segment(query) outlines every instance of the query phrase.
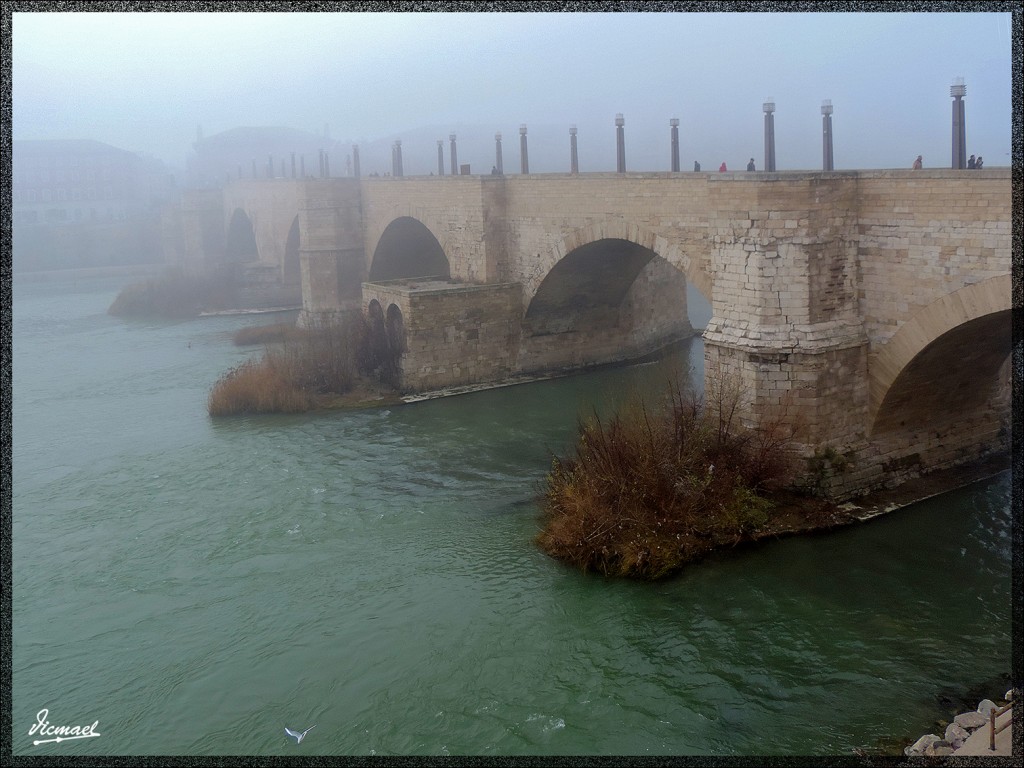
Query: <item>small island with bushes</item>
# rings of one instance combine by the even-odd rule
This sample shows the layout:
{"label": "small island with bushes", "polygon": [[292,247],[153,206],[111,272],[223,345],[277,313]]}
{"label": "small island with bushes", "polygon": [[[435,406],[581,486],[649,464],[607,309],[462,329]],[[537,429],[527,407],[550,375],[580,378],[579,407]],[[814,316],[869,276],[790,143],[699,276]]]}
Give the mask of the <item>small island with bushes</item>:
{"label": "small island with bushes", "polygon": [[570,458],[554,457],[541,500],[543,525],[536,542],[548,554],[588,572],[652,580],[676,573],[684,566],[714,550],[792,532],[823,529],[854,521],[851,516],[809,489],[793,487],[799,476],[800,461],[791,448],[792,430],[779,421],[751,430],[738,425],[739,391],[728,386],[712,385],[706,400],[673,384],[661,407],[651,408],[638,398],[604,421],[595,415],[580,422],[575,454]]}
{"label": "small island with bushes", "polygon": [[266,348],[261,358],[249,360],[224,374],[213,386],[208,401],[208,411],[211,416],[218,417],[267,413],[296,413],[322,408],[366,406],[400,402],[399,392],[391,385],[397,370],[397,356],[373,343],[366,319],[359,311],[337,315],[310,327],[300,328],[290,323],[242,329],[235,334],[236,345],[266,344]]}

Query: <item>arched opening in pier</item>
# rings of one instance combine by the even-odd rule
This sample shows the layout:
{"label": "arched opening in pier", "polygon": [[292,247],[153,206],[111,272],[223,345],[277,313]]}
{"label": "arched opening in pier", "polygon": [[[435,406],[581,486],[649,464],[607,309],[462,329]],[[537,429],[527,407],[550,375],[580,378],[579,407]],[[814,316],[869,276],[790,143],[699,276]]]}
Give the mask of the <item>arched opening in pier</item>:
{"label": "arched opening in pier", "polygon": [[450,277],[450,265],[438,240],[424,224],[411,217],[401,217],[391,222],[384,231],[374,252],[369,278],[371,282],[420,277]]}
{"label": "arched opening in pier", "polygon": [[400,382],[400,371],[399,364],[401,355],[404,350],[404,327],[401,310],[394,304],[389,305],[386,315],[378,299],[372,299],[367,306],[367,336],[363,364],[379,380],[397,387]]}
{"label": "arched opening in pier", "polygon": [[299,220],[297,214],[289,230],[286,242],[282,270],[282,278],[285,283],[296,284],[300,282],[301,276],[299,253],[300,243]]}
{"label": "arched opening in pier", "polygon": [[[978,425],[998,420],[1002,402],[1009,404],[1009,359],[1012,346],[1011,310],[1007,309],[969,320],[943,333],[926,345],[902,368],[885,393],[873,421],[870,435],[877,437],[903,432],[926,432],[940,437],[948,432],[962,434]],[[977,426],[981,434],[985,427]]]}
{"label": "arched opening in pier", "polygon": [[388,346],[394,355],[401,355],[405,350],[405,341],[404,320],[401,310],[397,305],[392,303],[387,310],[385,320],[385,327]]}
{"label": "arched opening in pier", "polygon": [[258,248],[253,226],[249,216],[239,207],[233,213],[229,224],[225,247],[225,258],[227,262],[238,263],[251,262],[259,260]]}

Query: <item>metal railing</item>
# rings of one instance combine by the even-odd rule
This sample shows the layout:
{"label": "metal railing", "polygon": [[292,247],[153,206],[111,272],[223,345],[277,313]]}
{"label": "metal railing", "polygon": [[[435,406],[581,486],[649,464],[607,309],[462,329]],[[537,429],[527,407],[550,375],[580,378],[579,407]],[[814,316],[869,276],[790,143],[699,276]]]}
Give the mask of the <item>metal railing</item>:
{"label": "metal railing", "polygon": [[1012,724],[1012,716],[1006,720],[1003,724],[997,727],[996,722],[998,716],[1011,709],[1013,705],[1012,700],[1004,706],[1000,708],[993,709],[990,714],[990,750],[995,752],[996,746],[996,735]]}

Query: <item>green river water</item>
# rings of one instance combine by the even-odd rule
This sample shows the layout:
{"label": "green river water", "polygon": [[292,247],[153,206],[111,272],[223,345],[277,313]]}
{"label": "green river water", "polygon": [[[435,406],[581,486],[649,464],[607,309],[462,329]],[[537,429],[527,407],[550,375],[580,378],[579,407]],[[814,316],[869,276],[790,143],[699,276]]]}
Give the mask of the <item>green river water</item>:
{"label": "green river water", "polygon": [[[535,497],[554,453],[571,446],[580,409],[605,406],[631,387],[658,386],[671,366],[703,358],[699,337],[664,363],[617,369],[389,408],[213,421],[205,413],[209,388],[222,373],[256,352],[232,346],[230,334],[253,318],[211,317],[181,322],[126,321],[105,314],[125,280],[94,279],[15,283],[13,309],[13,677],[12,746],[15,755],[844,755],[891,737],[915,739],[943,715],[942,698],[1010,672],[1011,557],[1009,473],[831,534],[794,538],[716,555],[665,582],[646,584],[582,575],[546,557],[532,542],[539,525]],[[30,729],[44,707],[52,726],[96,725],[98,737],[34,745]],[[317,725],[300,745],[283,732]]]}

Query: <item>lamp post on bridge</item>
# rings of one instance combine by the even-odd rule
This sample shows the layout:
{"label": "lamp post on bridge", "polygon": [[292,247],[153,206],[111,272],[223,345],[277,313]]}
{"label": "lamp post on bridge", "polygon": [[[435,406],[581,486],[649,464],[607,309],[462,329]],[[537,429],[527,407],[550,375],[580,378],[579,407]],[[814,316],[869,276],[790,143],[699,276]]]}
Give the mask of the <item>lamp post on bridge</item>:
{"label": "lamp post on bridge", "polygon": [[398,177],[402,177],[404,174],[403,166],[401,140],[395,140],[394,145],[394,159],[393,176]]}
{"label": "lamp post on bridge", "polygon": [[502,138],[501,132],[495,132],[496,151],[496,162],[495,167],[497,174],[502,175],[503,173],[503,163],[501,137]]}
{"label": "lamp post on bridge", "polygon": [[832,128],[832,116],[833,109],[831,100],[823,100],[821,108],[823,129],[823,171],[834,171]]}
{"label": "lamp post on bridge", "polygon": [[437,139],[437,158],[438,176],[444,176],[443,148],[443,139]]}
{"label": "lamp post on bridge", "polygon": [[617,113],[615,117],[616,133],[617,159],[617,172],[624,173],[626,169],[625,162],[624,125],[624,117],[622,113]]}
{"label": "lamp post on bridge", "polygon": [[773,172],[776,170],[775,153],[774,117],[775,103],[771,97],[768,97],[763,104],[763,110],[765,114],[764,125],[765,162],[764,163],[766,171]]}
{"label": "lamp post on bridge", "polygon": [[360,167],[359,150],[358,145],[353,145],[352,155],[353,165],[353,174],[355,178],[360,178]]}
{"label": "lamp post on bridge", "polygon": [[573,174],[579,174],[578,162],[577,141],[577,125],[571,125],[569,129],[570,137],[570,172]]}
{"label": "lamp post on bridge", "polygon": [[456,140],[456,133],[451,133],[449,137],[450,143],[451,174],[454,176],[458,175]]}
{"label": "lamp post on bridge", "polygon": [[950,94],[954,100],[952,106],[952,169],[963,169],[967,168],[966,151],[966,139],[965,106],[963,99],[966,93],[966,87],[962,77],[956,77],[950,89]]}
{"label": "lamp post on bridge", "polygon": [[679,172],[680,168],[679,147],[679,132],[678,134],[679,118],[670,118],[671,134],[671,172]]}
{"label": "lamp post on bridge", "polygon": [[529,173],[528,153],[527,142],[527,124],[521,124],[519,129],[520,137],[521,161],[521,173],[525,175]]}

